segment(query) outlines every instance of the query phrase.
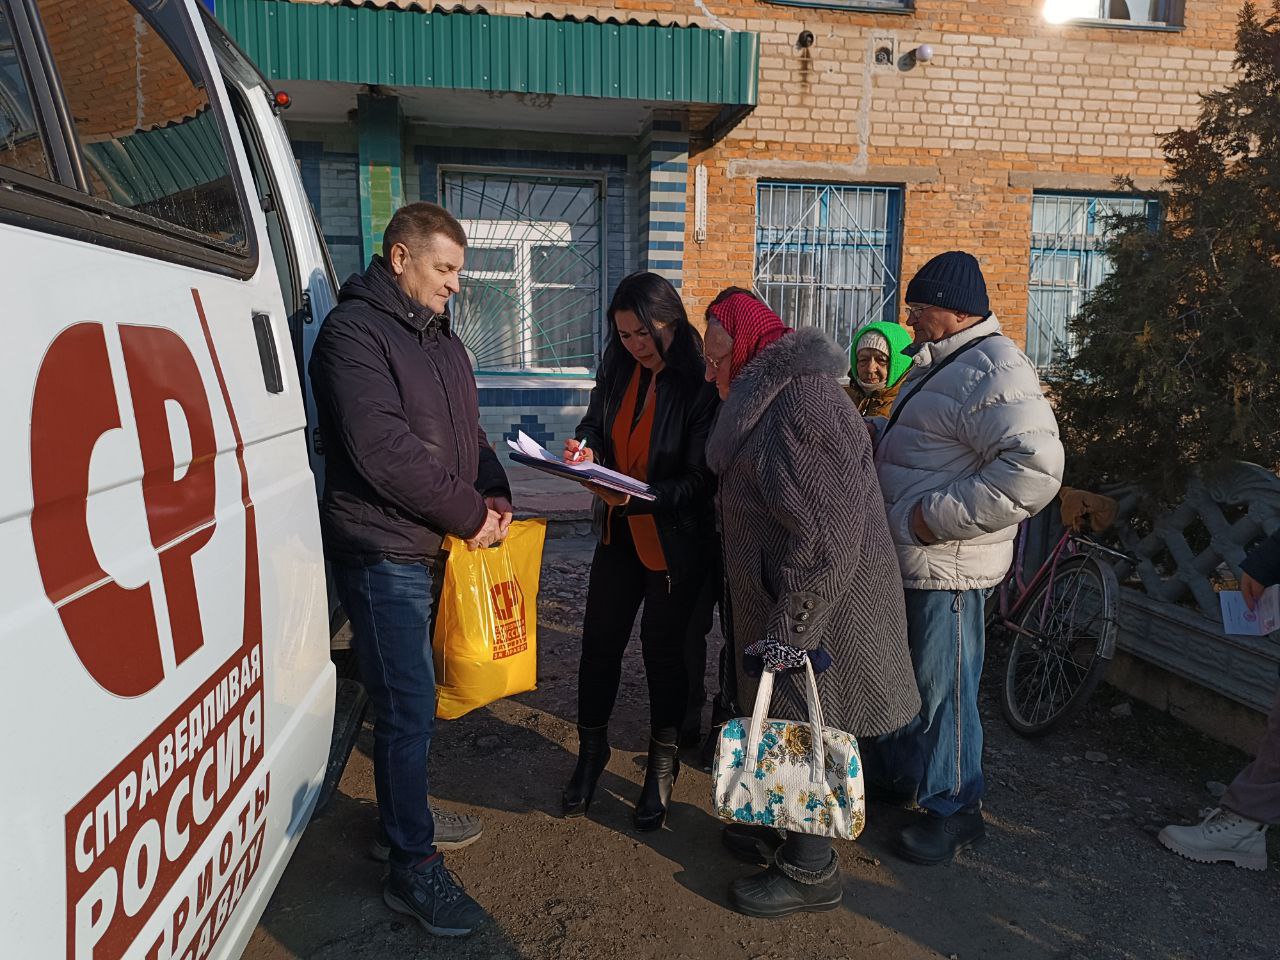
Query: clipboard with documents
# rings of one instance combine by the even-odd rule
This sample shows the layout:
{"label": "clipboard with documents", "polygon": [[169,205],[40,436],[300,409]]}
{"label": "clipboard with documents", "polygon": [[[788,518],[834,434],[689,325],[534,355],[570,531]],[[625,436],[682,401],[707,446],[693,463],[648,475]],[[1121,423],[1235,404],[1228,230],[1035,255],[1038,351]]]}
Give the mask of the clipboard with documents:
{"label": "clipboard with documents", "polygon": [[634,498],[647,501],[656,501],[656,495],[646,483],[622,473],[591,463],[571,464],[556,456],[523,432],[518,432],[516,440],[507,440],[512,460],[550,474],[580,483],[590,483],[629,495]]}

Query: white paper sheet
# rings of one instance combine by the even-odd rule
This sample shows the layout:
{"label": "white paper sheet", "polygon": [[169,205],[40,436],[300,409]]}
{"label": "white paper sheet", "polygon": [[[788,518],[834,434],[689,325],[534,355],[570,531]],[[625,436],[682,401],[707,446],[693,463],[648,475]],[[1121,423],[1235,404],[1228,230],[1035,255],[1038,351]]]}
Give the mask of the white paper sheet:
{"label": "white paper sheet", "polygon": [[1265,636],[1280,628],[1280,586],[1271,586],[1264,591],[1254,611],[1249,610],[1240,591],[1223,591],[1219,593],[1224,629],[1225,633],[1234,635]]}
{"label": "white paper sheet", "polygon": [[551,472],[564,477],[566,468],[576,476],[566,476],[567,480],[581,478],[578,482],[591,482],[649,501],[657,499],[646,483],[630,476],[590,462],[567,463],[520,430],[515,441],[507,440],[508,446],[516,452],[535,460],[544,462],[557,468]]}

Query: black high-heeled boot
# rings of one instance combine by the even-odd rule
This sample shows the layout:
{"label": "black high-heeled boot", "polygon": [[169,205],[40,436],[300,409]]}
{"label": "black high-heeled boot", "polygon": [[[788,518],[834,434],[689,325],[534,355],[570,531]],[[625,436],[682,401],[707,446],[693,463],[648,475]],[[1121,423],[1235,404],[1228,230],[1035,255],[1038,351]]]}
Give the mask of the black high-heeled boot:
{"label": "black high-heeled boot", "polygon": [[646,773],[642,789],[633,814],[634,826],[641,831],[652,831],[660,829],[665,822],[673,786],[679,774],[678,744],[666,743],[650,739]]}
{"label": "black high-heeled boot", "polygon": [[579,726],[579,750],[577,762],[572,775],[562,794],[562,813],[567,818],[584,816],[589,809],[597,783],[610,758],[611,752],[607,737],[607,726],[590,728]]}

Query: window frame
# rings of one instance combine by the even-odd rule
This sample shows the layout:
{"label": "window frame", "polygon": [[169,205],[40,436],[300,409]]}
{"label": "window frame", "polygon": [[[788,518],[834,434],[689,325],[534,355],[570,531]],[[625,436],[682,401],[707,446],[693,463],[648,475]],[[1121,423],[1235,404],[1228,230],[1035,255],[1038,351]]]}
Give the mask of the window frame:
{"label": "window frame", "polygon": [[764,0],[768,4],[810,8],[838,10],[859,13],[885,14],[892,16],[913,16],[916,12],[916,0],[903,0],[899,3],[894,0],[886,0],[882,3],[878,3],[873,0],[848,0],[844,3],[839,0]]}
{"label": "window frame", "polygon": [[1185,0],[1167,0],[1169,7],[1169,18],[1162,21],[1137,21],[1129,19],[1098,17],[1073,17],[1053,26],[1145,31],[1160,32],[1180,32],[1186,30],[1186,21]]}
{"label": "window frame", "polygon": [[[1048,332],[1055,333],[1048,360],[1037,359],[1040,352],[1038,347],[1033,353],[1031,340],[1033,331],[1033,291],[1055,288],[1055,283],[1042,277],[1037,280],[1033,275],[1037,260],[1035,253],[1042,248],[1037,239],[1051,234],[1034,232],[1036,204],[1039,199],[1081,201],[1086,203],[1085,216],[1091,219],[1099,219],[1113,214],[1089,209],[1091,205],[1101,201],[1119,201],[1140,202],[1146,205],[1142,212],[1148,222],[1148,229],[1155,231],[1164,217],[1164,208],[1159,199],[1137,192],[1098,191],[1046,188],[1033,190],[1028,237],[1027,306],[1024,350],[1040,372],[1045,372],[1055,363],[1060,345],[1071,350],[1071,344],[1057,339],[1055,328]],[[1088,250],[1071,248],[1069,252],[1077,255],[1086,274],[1090,259],[1099,256],[1107,235],[1103,230],[1095,234],[1084,234],[1089,242]],[[1091,288],[1082,283],[1060,285],[1060,289],[1077,292],[1079,298],[1076,313],[1096,288],[1096,282]],[[1063,317],[1064,328],[1075,314],[1071,313]],[[1102,282],[1113,271],[1109,271],[1097,281]]]}
{"label": "window frame", "polygon": [[[845,332],[850,337],[865,324],[882,321],[897,322],[900,316],[906,288],[902,274],[908,192],[905,184],[898,182],[804,180],[761,177],[755,183],[753,242],[752,285],[757,294],[767,301],[770,283],[762,281],[760,270],[762,229],[778,230],[786,228],[761,226],[762,189],[789,189],[828,191],[827,200],[817,199],[816,203],[830,205],[830,190],[848,190],[880,192],[885,194],[886,211],[884,228],[868,228],[858,225],[858,231],[868,240],[868,230],[883,230],[885,236],[883,257],[877,252],[878,244],[866,242],[881,263],[881,276],[893,280],[890,295],[884,295],[888,285],[882,281],[879,287],[882,300],[878,316],[868,315],[845,331],[828,331],[839,343]],[[842,248],[841,244],[813,243],[814,263],[827,260],[817,252],[824,247]],[[783,320],[797,326],[804,325],[807,321],[805,317],[787,316],[783,310]],[[822,284],[815,284],[811,289],[839,289],[839,285],[824,278]],[[804,284],[791,284],[776,279],[773,284],[801,289]],[[787,246],[803,246],[806,241],[784,241]],[[854,249],[862,245],[854,243]],[[824,211],[819,216],[829,215]]]}
{"label": "window frame", "polygon": [[15,45],[42,120],[49,158],[55,162],[56,183],[0,167],[0,222],[246,280],[256,275],[260,258],[258,228],[247,194],[245,176],[227,121],[228,105],[213,75],[209,58],[185,6],[171,7],[197,61],[182,65],[192,69],[208,99],[231,176],[234,196],[245,228],[244,243],[233,248],[170,222],[89,195],[79,143],[35,0],[1,0],[15,25]]}

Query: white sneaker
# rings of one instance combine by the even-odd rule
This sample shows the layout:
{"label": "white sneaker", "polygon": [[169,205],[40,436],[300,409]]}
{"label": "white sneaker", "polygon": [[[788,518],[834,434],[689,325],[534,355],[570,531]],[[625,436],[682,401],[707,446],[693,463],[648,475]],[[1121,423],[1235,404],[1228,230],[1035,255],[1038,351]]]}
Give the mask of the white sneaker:
{"label": "white sneaker", "polygon": [[1158,839],[1165,847],[1190,860],[1202,863],[1229,862],[1246,869],[1261,871],[1267,868],[1266,825],[1220,808],[1212,809],[1200,824],[1186,826],[1176,825],[1167,826],[1158,834]]}

